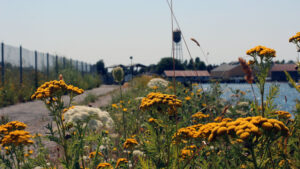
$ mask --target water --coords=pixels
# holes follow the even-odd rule
[[[297,92],[296,89],[289,86],[288,83],[275,83],[279,85],[279,93],[277,98],[275,98],[275,105],[276,103],[278,109],[281,110],[287,111],[293,114],[293,110],[295,110],[296,101],[294,100],[299,99],[300,101],[300,93]],[[248,99],[252,100],[254,99],[253,94],[251,89],[251,85],[245,83],[241,84],[233,83],[221,83],[221,87],[222,87],[224,94],[221,96],[225,99],[230,99],[230,97],[233,93],[231,92],[230,88],[234,90],[239,89],[247,93],[245,96]],[[261,100],[260,96],[259,91],[256,84],[253,84],[253,86],[257,100],[259,101]],[[266,83],[265,88],[265,96],[267,96],[269,92],[269,88],[272,83]],[[203,84],[203,88],[206,89],[210,88],[210,84]]]

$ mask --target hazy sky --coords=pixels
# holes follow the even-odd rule
[[[165,0],[0,0],[0,41],[16,46],[21,44],[24,48],[61,55],[93,63],[100,59],[104,60],[107,66],[114,64],[129,64],[132,55],[134,63],[150,64],[158,62],[163,57],[171,55],[171,31],[170,12]],[[193,57],[199,56],[204,60],[201,51],[189,40],[192,36],[199,41],[204,50],[210,53],[208,63],[216,63],[236,61],[239,56],[244,57],[246,50],[258,45],[263,45],[276,49],[279,60],[295,60],[297,55],[295,45],[288,43],[289,37],[300,31],[300,0],[174,0],[174,10],[191,51]],[[190,58],[184,49],[184,59]]]

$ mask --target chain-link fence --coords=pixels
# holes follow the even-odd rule
[[[41,52],[33,51],[21,47],[16,47],[1,43],[1,63],[0,67],[1,71],[1,84],[5,85],[6,81],[10,80],[18,81],[21,85],[25,81],[29,81],[33,82],[34,87],[38,87],[39,81],[44,80],[57,79],[58,75],[62,70],[69,69],[80,72],[83,76],[87,73],[92,73],[92,65],[81,61],[69,59],[68,58]]]

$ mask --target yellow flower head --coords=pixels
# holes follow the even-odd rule
[[[119,158],[117,161],[115,168],[118,168],[120,164],[124,163],[128,163],[128,162],[126,158]]]
[[[152,88],[153,90],[157,90],[158,88],[158,86],[153,86]]]
[[[148,122],[151,123],[155,122],[156,119],[152,118],[149,118]]]
[[[4,136],[1,142],[2,146],[10,145],[14,144],[13,145],[17,146],[21,144],[24,145],[33,144],[33,141],[29,139],[32,137],[29,133],[29,132],[22,130],[15,130],[13,131],[12,131],[7,135]]]
[[[112,104],[112,107],[117,109],[118,108],[117,104]]]
[[[114,168],[110,165],[112,164],[107,163],[99,163],[96,169],[103,169],[107,168],[111,169]]]
[[[51,99],[46,102],[50,103],[53,101],[57,101],[56,98],[52,99],[58,94],[61,95],[67,93],[81,94],[85,91],[84,90],[77,87],[75,87],[72,85],[67,85],[63,80],[57,81],[58,80],[54,80],[52,81],[46,82],[37,89],[37,90],[31,97],[32,100],[37,99],[45,100],[45,99],[49,98]]]
[[[137,139],[126,139],[125,143],[123,144],[123,148],[126,149],[130,149],[139,144],[138,143],[136,140]]]
[[[265,57],[276,57],[276,51],[274,49],[268,48],[264,46],[257,46],[247,51],[246,54],[254,57],[254,56],[258,55],[256,56]]]
[[[185,98],[186,102],[187,101],[191,100],[191,98],[192,97],[188,96],[186,97]]]
[[[285,111],[277,111],[273,113],[277,114],[279,117],[286,118],[290,118],[291,116],[291,114],[289,112]]]
[[[289,42],[295,43],[295,44],[299,42],[300,42],[300,32],[297,32],[299,33],[295,33],[297,34],[293,36],[289,39]]]
[[[194,114],[193,113],[192,118],[195,118],[200,119],[207,118],[209,117],[208,113],[207,115],[202,113],[203,112],[198,112]]]
[[[89,157],[90,159],[95,158],[96,154],[96,152],[91,152],[89,155]],[[103,154],[100,152],[98,152],[98,156],[102,156],[103,158]]]
[[[281,135],[286,136],[289,134],[289,129],[282,122],[275,119],[270,119],[264,118],[260,116],[254,117],[239,118],[234,121],[227,120],[204,124],[199,124],[179,129],[174,135],[173,138],[175,141],[175,143],[184,140],[198,138],[206,138],[209,142],[213,141],[223,135],[226,134],[230,136],[238,136],[242,140],[246,140],[253,135],[258,136],[262,134],[261,130],[264,130],[266,132],[271,132],[274,134],[280,133]]]
[[[167,109],[168,114],[171,115],[177,113],[177,107],[181,107],[182,105],[182,101],[177,99],[175,95],[171,95],[159,93],[152,93],[154,92],[147,94],[147,97],[143,98],[140,107],[140,109],[144,110],[149,109],[154,107],[158,107]],[[163,112],[165,112],[164,110]]]

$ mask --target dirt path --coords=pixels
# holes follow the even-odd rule
[[[23,122],[29,126],[26,130],[33,134],[36,133],[45,134],[47,130],[46,131],[45,127],[51,119],[48,115],[49,112],[42,101],[31,101],[33,102],[22,103],[10,106],[3,108],[0,109],[0,115],[6,115],[10,118],[8,119],[13,121],[15,120]],[[97,107],[104,106],[110,103],[111,97],[110,93],[119,87],[112,85],[103,85],[98,88],[96,88],[86,91],[82,94],[74,98],[74,103],[79,103],[84,100],[85,97],[90,93],[91,93],[96,96],[101,96],[95,101],[97,102],[90,104],[94,107]],[[67,100],[67,97],[65,97],[64,100]]]

